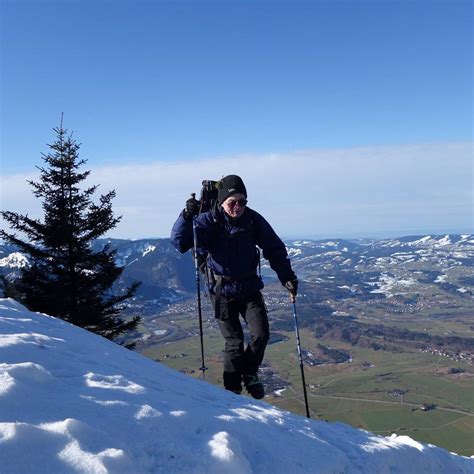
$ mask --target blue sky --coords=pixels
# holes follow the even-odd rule
[[[445,231],[470,232],[472,228],[472,2],[456,0],[433,1],[154,1],[43,1],[1,0],[2,106],[2,203],[35,213],[38,208],[16,179],[32,174],[53,135],[51,129],[58,124],[63,111],[66,125],[82,144],[81,152],[101,184],[117,188],[117,211],[124,216],[115,236],[165,236],[187,193],[198,190],[200,181],[234,171],[252,183],[259,174],[251,166],[265,167],[271,156],[298,164],[298,152],[314,158],[308,163],[308,195],[300,195],[298,180],[292,178],[291,169],[282,176],[272,167],[257,183],[284,183],[286,194],[299,196],[303,210],[313,198],[312,182],[335,192],[346,169],[352,169],[353,177],[366,185],[349,195],[342,189],[324,204],[324,215],[310,207],[300,218],[280,219],[282,204],[270,187],[255,204],[256,209],[275,218],[283,235],[372,234]],[[457,167],[462,177],[443,198],[447,209],[433,208],[427,221],[412,213],[414,205],[424,206],[419,197],[440,193],[450,167]],[[387,207],[386,219],[367,218],[356,232],[350,223],[368,210],[355,203],[369,201],[375,194],[380,205]],[[406,146],[418,151],[409,161],[429,160],[419,179],[404,185],[403,166],[407,166]],[[159,169],[176,187],[161,193],[162,177],[157,175],[146,196],[141,195],[138,169],[147,177]],[[386,170],[399,177],[400,185],[387,186],[386,193],[375,193]],[[347,162],[335,170],[326,162],[341,152]],[[120,186],[120,172],[125,168],[138,178]],[[302,221],[309,214],[314,222],[314,229]],[[369,159],[360,156],[361,150],[368,150]],[[199,170],[209,170],[214,176],[202,175]],[[131,205],[139,194],[142,200]],[[166,203],[166,212],[157,202]]]

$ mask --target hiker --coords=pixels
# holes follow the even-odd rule
[[[263,359],[265,349],[269,339],[269,326],[267,313],[264,301],[260,291],[264,286],[260,276],[256,273],[260,260],[260,253],[257,246],[262,249],[264,258],[268,259],[271,267],[276,273],[281,283],[286,287],[293,297],[297,295],[298,281],[292,269],[284,243],[276,234],[268,222],[258,213],[247,206],[247,191],[242,179],[235,175],[227,175],[217,182],[217,202],[213,209],[199,214],[201,203],[193,197],[187,200],[184,210],[180,214],[172,229],[171,238],[173,245],[183,254],[194,246],[193,219],[195,219],[195,232],[197,255],[201,264],[207,263],[209,291],[218,323],[225,341],[223,381],[225,389],[240,394],[242,390],[242,381],[251,396],[260,399],[264,397],[264,387],[257,374]],[[244,338],[240,315],[248,325],[250,333],[250,341],[244,350]]]

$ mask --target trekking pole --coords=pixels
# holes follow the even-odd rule
[[[202,361],[200,369],[202,372],[203,379],[205,379],[205,371],[207,368],[205,365],[204,351],[203,330],[202,312],[201,297],[200,282],[199,265],[197,251],[196,224],[196,219],[197,218],[193,217],[193,234],[194,254],[195,270],[196,284],[197,296],[198,310],[199,326],[200,334],[201,356],[201,361]],[[195,193],[190,194],[194,200],[195,198]]]
[[[300,340],[298,324],[297,318],[296,307],[296,296],[291,293],[291,299],[293,306],[293,313],[295,328],[297,347],[301,372],[303,386],[305,403],[306,413],[307,418],[310,418],[307,393],[305,379],[303,363]]]

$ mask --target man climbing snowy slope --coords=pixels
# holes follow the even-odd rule
[[[209,289],[217,320],[225,342],[224,365],[223,379],[225,389],[241,394],[242,381],[250,395],[259,399],[264,397],[264,388],[257,375],[258,369],[262,362],[269,337],[269,327],[267,314],[261,291],[264,285],[257,271],[259,265],[260,253],[257,247],[262,249],[264,258],[268,259],[271,267],[276,273],[281,283],[296,297],[298,280],[291,267],[285,246],[267,221],[258,213],[247,206],[247,191],[242,179],[235,175],[228,175],[217,182],[217,204],[214,209],[199,214],[201,202],[193,198],[189,199],[173,227],[171,237],[173,244],[182,254],[193,247],[193,219],[195,219],[196,246],[199,260],[202,264],[206,263],[209,275]],[[247,322],[250,332],[250,341],[245,349],[240,315]]]

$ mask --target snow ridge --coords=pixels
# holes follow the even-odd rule
[[[0,472],[31,473],[189,473],[347,473],[473,473],[474,460],[453,454],[435,446],[421,444],[406,436],[382,437],[338,423],[329,423],[303,418],[242,396],[233,395],[203,381],[198,381],[142,357],[111,342],[54,318],[31,312],[13,300],[0,298]]]

